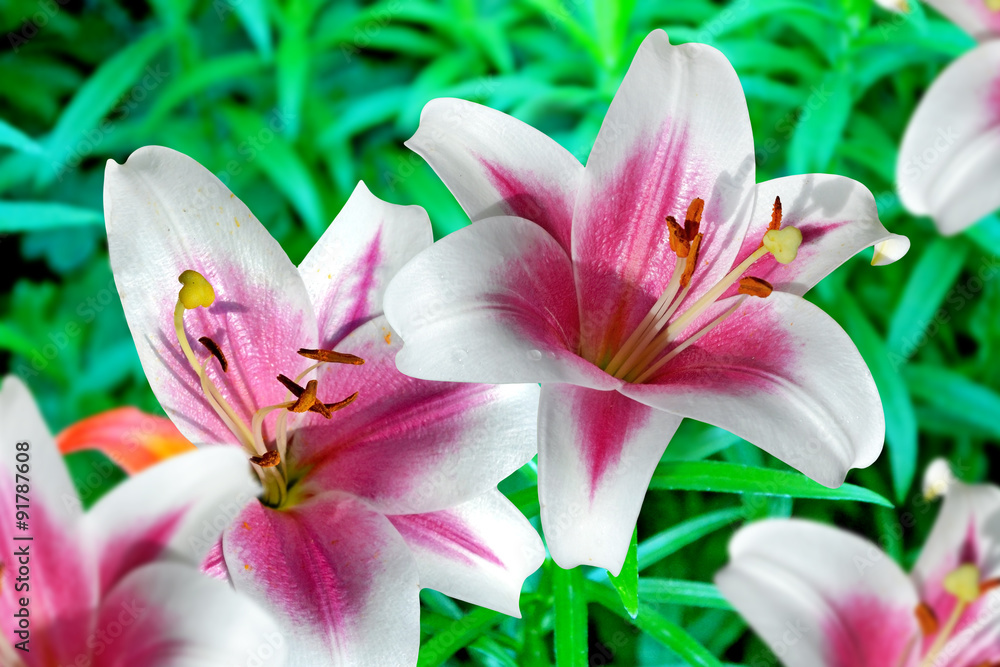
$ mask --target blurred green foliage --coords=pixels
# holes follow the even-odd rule
[[[859,530],[909,566],[933,519],[933,508],[919,501],[919,474],[934,456],[947,456],[965,480],[982,480],[995,461],[1000,432],[1000,263],[1000,221],[991,216],[962,236],[942,240],[927,219],[913,219],[902,210],[893,185],[897,146],[919,97],[943,66],[972,46],[972,38],[912,0],[910,15],[888,14],[868,0],[682,0],[655,2],[584,0],[318,2],[309,0],[153,0],[148,4],[95,1],[15,0],[0,4],[0,185],[0,256],[7,267],[0,293],[0,363],[32,386],[53,429],[113,406],[128,404],[159,411],[140,368],[109,270],[101,209],[103,165],[147,144],[164,144],[191,155],[223,178],[298,262],[362,178],[383,199],[426,207],[439,237],[467,223],[458,205],[425,164],[401,145],[416,129],[422,106],[433,97],[456,96],[487,104],[537,126],[584,161],[612,97],[641,39],[653,28],[664,28],[675,42],[709,42],[728,56],[744,84],[756,141],[758,180],[817,170],[852,176],[873,190],[887,228],[910,236],[914,247],[904,262],[874,270],[862,256],[847,263],[810,294],[851,334],[872,369],[886,408],[888,447],[876,465],[851,476],[876,502],[818,500],[795,473],[727,432],[687,421],[674,439],[647,497],[637,530],[638,614],[633,621],[635,581],[608,582],[604,571],[559,572],[550,562],[528,581],[520,621],[424,591],[422,664],[530,665],[565,664],[774,664],[772,657],[709,582],[726,560],[726,540],[743,521],[795,513]],[[527,466],[501,487],[538,525],[534,470]],[[728,471],[759,467],[750,477],[731,476],[729,493],[707,493],[697,474],[677,479],[691,464]],[[98,459],[78,456],[70,463],[81,485]]]

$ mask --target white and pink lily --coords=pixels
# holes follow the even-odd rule
[[[718,50],[699,44],[673,46],[661,30],[644,40],[607,114],[586,167],[546,135],[502,113],[462,100],[438,99],[425,106],[418,132],[406,144],[427,159],[475,223],[439,241],[402,269],[386,293],[386,314],[405,342],[396,366],[415,377],[455,382],[542,382],[539,423],[539,490],[542,522],[551,555],[564,568],[584,564],[620,571],[649,479],[683,416],[709,422],[738,434],[826,485],[840,485],[850,467],[869,465],[880,453],[885,428],[880,400],[867,367],[843,329],[800,295],[867,245],[877,245],[873,264],[893,262],[909,248],[907,239],[889,234],[879,222],[873,196],[855,180],[829,175],[790,176],[756,185],[753,142],[745,99],[733,68]]]
[[[128,321],[151,387],[181,432],[195,444],[222,444],[243,452],[242,471],[252,464],[266,491],[229,526],[209,566],[273,612],[291,646],[290,663],[305,666],[414,664],[419,646],[419,587],[426,587],[516,616],[522,580],[541,565],[545,552],[531,524],[495,489],[498,482],[532,458],[536,442],[538,387],[431,383],[398,373],[392,361],[401,344],[380,313],[384,287],[402,264],[433,242],[430,224],[422,208],[391,205],[376,198],[360,183],[343,210],[297,269],[266,230],[218,179],[192,159],[164,147],[147,147],[134,152],[124,165],[107,165],[105,200],[111,262]]]
[[[9,667],[47,667],[61,665],[180,667],[243,664],[252,657],[258,665],[284,665],[285,640],[267,614],[259,606],[199,572],[198,566],[226,524],[260,491],[256,481],[234,465],[241,457],[230,451],[207,451],[184,454],[125,481],[84,512],[62,458],[27,388],[16,377],[7,377],[0,388],[0,416],[4,440],[0,462],[0,609],[4,621],[0,630],[0,664]]]
[[[1000,207],[1000,190],[995,186],[1000,180],[1000,35],[1000,3],[995,0],[935,0],[928,2],[982,43],[947,67],[924,94],[904,133],[897,164],[897,184],[902,203],[913,214],[931,216],[942,235],[956,234]]]
[[[814,522],[796,519],[760,521],[739,530],[730,543],[730,563],[715,578],[720,590],[787,667],[991,667],[1000,663],[1000,489],[992,485],[967,485],[953,481],[918,561],[909,575],[874,544],[851,533]]]

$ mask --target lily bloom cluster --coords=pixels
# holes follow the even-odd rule
[[[864,186],[848,178],[828,175],[791,176],[756,185],[752,131],[741,85],[730,63],[716,49],[700,44],[671,45],[664,31],[654,31],[644,40],[611,105],[585,167],[549,137],[502,113],[461,100],[434,100],[424,109],[419,130],[407,144],[429,162],[465,209],[474,224],[441,240],[404,267],[386,292],[386,315],[405,342],[396,364],[408,375],[441,381],[541,383],[538,468],[542,524],[553,559],[564,568],[586,563],[620,572],[648,482],[668,442],[685,416],[720,426],[757,445],[826,486],[841,485],[849,468],[871,465],[884,445],[884,416],[872,376],[849,337],[830,317],[801,297],[810,287],[863,248],[876,245],[873,264],[890,263],[907,252],[909,241],[884,230],[873,197]]]
[[[992,485],[967,485],[954,481],[936,491],[947,493],[942,508],[916,564],[909,575],[875,545],[851,533],[821,524],[800,520],[767,520],[742,528],[729,544],[730,564],[715,577],[720,589],[787,667],[967,667],[992,666],[1000,663],[1000,519],[1000,489]]]
[[[995,186],[1000,179],[1000,5],[994,0],[927,0],[932,5],[978,40],[980,44],[946,68],[926,92],[908,124],[900,149],[897,168],[898,189],[903,203],[914,214],[931,216],[942,234],[956,234],[1000,207],[1000,190]]]
[[[217,534],[216,522],[234,516],[259,493],[260,487],[237,468],[242,459],[236,452],[220,449],[200,451],[178,456],[120,484],[85,513],[56,445],[26,387],[17,378],[7,377],[0,388],[0,421],[11,447],[0,460],[0,537],[6,551],[0,558],[0,614],[5,620],[0,635],[0,663],[6,667],[47,667],[53,665],[88,665],[95,667],[138,665],[161,667],[200,664],[232,664],[233,658],[262,666],[283,664],[287,643],[262,608],[197,571],[209,545],[203,536]],[[23,523],[16,523],[15,501],[26,506]]]

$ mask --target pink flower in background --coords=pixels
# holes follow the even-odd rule
[[[460,100],[438,99],[425,106],[418,132],[407,144],[429,162],[475,223],[443,239],[403,268],[386,292],[386,314],[406,343],[396,360],[400,370],[415,377],[463,382],[540,382],[539,489],[543,525],[552,557],[564,568],[583,563],[619,572],[651,474],[683,416],[725,427],[830,487],[842,483],[849,468],[869,465],[881,451],[885,429],[881,404],[870,374],[852,342],[832,319],[800,297],[813,285],[861,249],[876,244],[875,265],[894,261],[908,249],[908,240],[888,233],[878,220],[874,197],[858,182],[832,175],[791,176],[756,185],[752,134],[744,97],[734,69],[716,49],[702,45],[672,46],[661,30],[645,39],[610,107],[585,168],[552,139],[503,113]]]
[[[53,665],[90,665],[94,667],[146,666],[231,665],[234,656],[256,659],[260,665],[284,665],[285,641],[270,619],[256,604],[200,573],[197,567],[229,518],[235,516],[260,489],[244,471],[237,470],[238,453],[224,450],[196,452],[176,457],[120,484],[85,513],[61,456],[27,388],[16,378],[7,377],[0,389],[0,416],[5,438],[0,466],[0,614],[5,619],[0,634],[0,663],[6,667],[49,667]],[[28,615],[26,635],[21,635],[20,615],[26,607]],[[18,523],[17,509],[25,511],[25,526]]]
[[[995,187],[1000,180],[1000,38],[1000,5],[994,0],[935,0],[929,3],[983,43],[958,59],[942,72],[923,96],[906,129],[899,152],[897,167],[897,183],[902,202],[911,213],[931,216],[941,234],[951,235],[961,231],[1000,207],[1000,188]]]
[[[521,583],[545,559],[541,542],[531,525],[497,490],[495,484],[532,458],[535,448],[538,387],[529,385],[499,387],[418,381],[398,373],[392,361],[401,344],[380,313],[383,289],[401,265],[432,243],[431,227],[422,208],[397,206],[377,200],[360,183],[343,210],[297,269],[246,207],[219,180],[193,160],[167,148],[149,147],[136,151],[124,165],[107,165],[105,200],[111,261],[128,322],[151,386],[179,430],[195,444],[222,444],[244,453],[241,471],[252,465],[266,491],[231,524],[207,566],[272,611],[289,643],[291,665],[413,665],[419,646],[419,588],[427,587],[517,616]]]
[[[992,485],[966,485],[952,481],[938,517],[910,576],[874,544],[849,532],[804,520],[770,520],[754,523],[738,531],[730,543],[730,564],[715,577],[719,589],[787,667],[989,667],[1000,662],[1000,489]]]

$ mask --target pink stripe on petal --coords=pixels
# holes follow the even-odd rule
[[[548,184],[534,173],[526,171],[517,172],[498,162],[476,156],[484,168],[487,176],[502,199],[500,205],[507,214],[531,220],[543,228],[570,254],[570,234],[573,213],[572,209],[573,201],[567,201],[565,195],[558,186]]]
[[[175,534],[186,514],[187,509],[179,509],[161,517],[151,524],[134,526],[126,533],[121,531],[111,542],[107,543],[102,551],[102,559],[99,565],[100,572],[101,590],[106,593],[122,578],[135,569],[160,558]]]
[[[372,291],[378,286],[377,273],[383,262],[382,251],[382,228],[380,227],[356,262],[346,274],[350,279],[349,294],[354,303],[347,312],[346,317],[340,313],[340,309],[327,311],[319,324],[321,347],[331,349],[343,339],[346,335],[376,314],[378,310],[373,311],[370,304]],[[342,298],[346,298],[347,294],[340,294],[344,286],[338,286],[334,291]],[[381,303],[376,308],[381,309]]]
[[[477,558],[499,567],[504,567],[504,563],[487,545],[478,542],[475,535],[464,525],[460,517],[447,511],[433,513],[404,515],[396,515],[387,517],[407,542],[442,556],[466,564],[473,564],[473,558]]]
[[[573,409],[575,419],[579,425],[580,442],[589,478],[589,494],[592,503],[608,469],[619,465],[626,445],[645,427],[650,415],[648,407],[632,400],[625,400],[616,392],[583,391],[578,393]]]
[[[903,660],[904,653],[911,649],[916,656],[916,639],[911,635],[913,610],[899,607],[884,599],[859,593],[833,604],[833,612],[821,627],[827,639],[827,667],[902,667],[911,664],[913,660]]]

